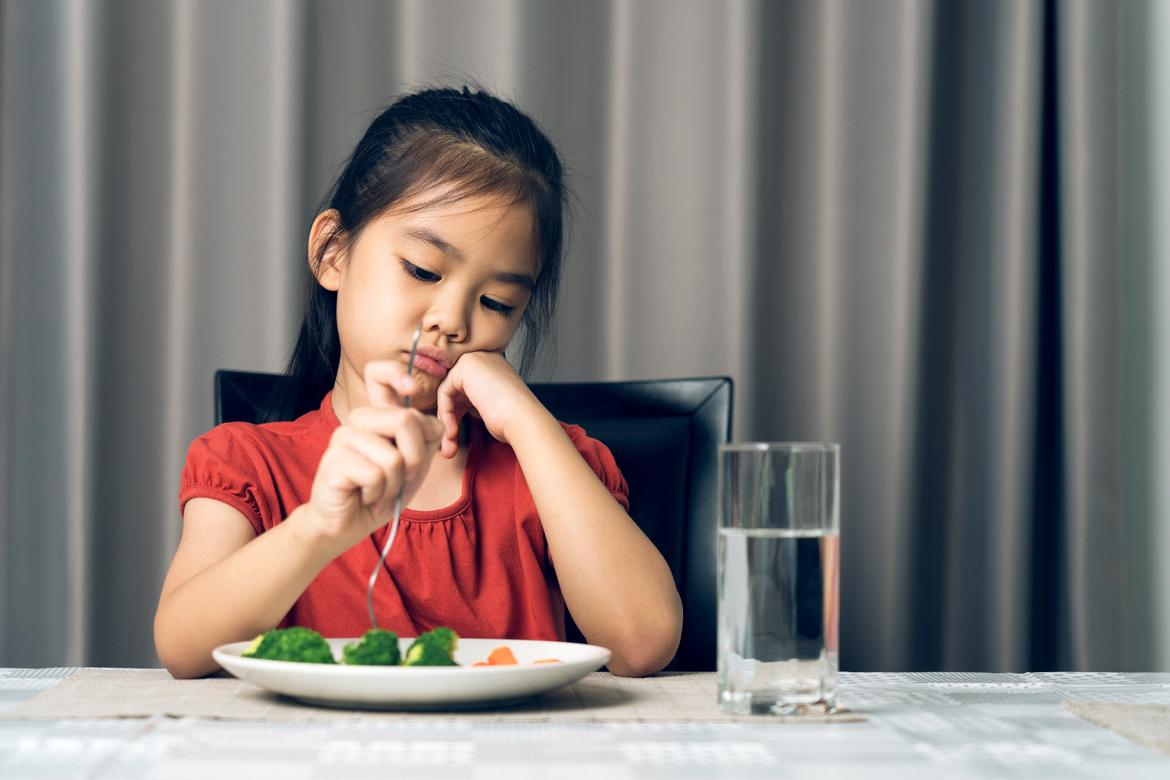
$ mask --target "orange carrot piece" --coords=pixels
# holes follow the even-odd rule
[[[493,650],[489,655],[487,661],[488,665],[515,665],[518,663],[514,655],[508,646],[502,646]]]
[[[485,661],[481,661],[479,662],[475,662],[470,665],[473,667],[484,667],[492,665]]]

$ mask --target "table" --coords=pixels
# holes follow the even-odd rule
[[[278,722],[213,720],[194,717],[28,721],[0,720],[0,778],[215,778],[393,778],[595,780],[646,778],[825,778],[1080,777],[1170,778],[1170,756],[1140,745],[1070,713],[1070,701],[1170,705],[1170,674],[892,674],[842,673],[840,701],[868,719],[863,723],[806,724],[681,722],[499,721],[454,717],[375,721]],[[0,669],[0,714],[55,684],[78,670],[56,669]]]

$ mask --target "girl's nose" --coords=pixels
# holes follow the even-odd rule
[[[437,333],[445,337],[449,343],[459,343],[466,340],[468,327],[468,317],[466,309],[462,302],[448,299],[435,301],[434,305],[429,309],[423,319],[423,329],[429,333]]]

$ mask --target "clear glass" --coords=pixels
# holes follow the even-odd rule
[[[736,714],[791,714],[807,709],[834,711],[837,704],[839,576],[839,445],[830,443],[739,443],[723,445],[720,450],[719,496],[721,505],[718,551],[718,692],[721,709]]]

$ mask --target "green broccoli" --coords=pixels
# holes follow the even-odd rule
[[[369,629],[359,643],[345,646],[343,651],[344,663],[352,665],[398,665],[400,661],[400,653],[397,635],[393,631],[378,629]]]
[[[248,648],[242,653],[243,657],[310,663],[336,664],[331,648],[319,633],[309,628],[295,626],[285,629],[274,629],[256,637]]]
[[[453,655],[457,646],[458,636],[452,629],[441,627],[422,634],[410,645],[402,662],[403,666],[454,666],[458,665],[454,660]]]

